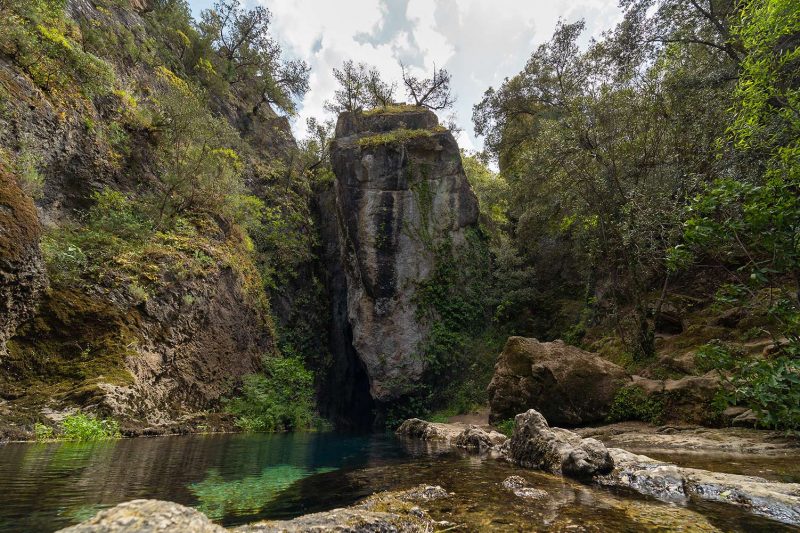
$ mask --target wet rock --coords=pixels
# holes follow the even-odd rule
[[[540,342],[535,339],[519,337],[510,337],[497,361],[493,378],[488,389],[491,409],[490,420],[495,422],[510,418],[519,413],[531,408],[540,412],[554,425],[574,426],[603,420],[607,416],[615,395],[620,388],[630,383],[631,378],[622,368],[594,354],[566,344],[561,341],[549,342]]]
[[[331,146],[331,160],[335,176],[335,212],[327,215],[337,220],[339,251],[346,284],[347,327],[352,331],[351,345],[368,374],[371,398],[380,402],[390,401],[410,391],[426,371],[425,359],[418,356],[418,347],[428,339],[429,327],[418,319],[416,293],[418,284],[429,277],[436,264],[436,247],[449,241],[454,248],[467,245],[466,230],[477,223],[478,207],[462,167],[458,145],[450,132],[438,126],[437,117],[429,110],[414,109],[407,112],[368,115],[343,113],[338,120],[335,139]],[[392,134],[398,130],[415,132],[404,137]]]
[[[576,433],[584,437],[592,437],[601,441],[608,447],[622,448],[636,452],[658,452],[669,453],[677,451],[686,453],[756,455],[763,457],[768,456],[783,456],[800,454],[800,439],[789,437],[784,432],[738,428],[710,428],[684,425],[680,426],[654,426],[639,422],[624,422],[589,428],[576,429]]]
[[[520,476],[510,476],[501,483],[503,487],[512,492],[518,497],[531,500],[536,500],[545,498],[549,496],[548,492],[528,486],[528,482]]]
[[[225,529],[215,524],[201,512],[172,502],[140,499],[122,503],[110,509],[101,511],[92,518],[77,525],[60,530],[63,533],[151,533],[160,532],[225,533]]]
[[[471,425],[455,438],[454,444],[458,447],[482,451],[501,446],[506,442],[508,436],[493,430],[487,431],[475,425]]]
[[[449,442],[453,441],[463,432],[463,427],[458,425],[428,422],[417,418],[405,420],[396,431],[397,435],[404,436],[425,441],[444,441]]]
[[[39,241],[41,230],[36,208],[31,198],[24,193],[17,183],[15,177],[0,164],[0,359],[6,355],[6,341],[12,337],[18,326],[34,315],[39,297],[46,286],[45,271],[39,247]]]
[[[771,482],[759,477],[714,472],[689,468],[684,468],[611,447],[610,452],[616,465],[610,474],[595,479],[603,485],[627,487],[636,491],[665,501],[680,502],[691,499],[724,503],[741,507],[752,513],[790,524],[800,525],[800,484]]]
[[[573,432],[559,428],[550,428],[543,415],[532,409],[515,417],[515,429],[509,445],[509,460],[528,468],[536,468],[556,474],[579,478],[589,478],[593,476],[610,472],[614,466],[613,460],[603,444],[595,439],[583,439]]]

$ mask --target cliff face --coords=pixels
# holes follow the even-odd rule
[[[154,155],[159,141],[159,129],[130,118],[148,104],[164,61],[176,70],[181,52],[159,38],[158,30],[173,35],[171,28],[161,28],[143,1],[105,3],[69,0],[64,17],[64,35],[91,49],[95,37],[120,46],[95,47],[96,57],[65,40],[65,51],[92,65],[101,65],[112,79],[101,94],[80,85],[94,80],[81,78],[56,90],[49,87],[2,46],[8,43],[0,38],[0,387],[0,436],[15,434],[51,413],[74,407],[89,408],[133,425],[169,425],[189,421],[194,413],[217,407],[222,396],[231,394],[244,375],[258,371],[263,357],[277,352],[268,298],[257,268],[253,243],[227,218],[212,214],[194,216],[175,230],[152,231],[143,241],[127,240],[108,232],[102,223],[89,227],[95,192],[118,191],[132,203],[151,192],[159,174]],[[232,98],[208,100],[214,115],[226,118],[242,138],[243,175],[253,195],[265,200],[270,185],[262,169],[282,159],[294,145],[288,122],[265,107],[256,116]],[[36,204],[21,188],[36,186]]]
[[[335,174],[335,219],[338,227],[339,253],[346,289],[333,299],[347,310],[339,327],[351,331],[351,347],[366,371],[371,397],[378,402],[391,401],[411,391],[423,378],[427,364],[422,354],[430,326],[420,317],[416,295],[419,284],[429,278],[436,261],[436,249],[447,241],[455,247],[466,241],[465,229],[475,224],[478,216],[477,201],[466,180],[457,144],[450,132],[439,126],[436,116],[428,110],[411,109],[406,111],[371,114],[342,114],[339,118],[331,151],[332,164]]]
[[[38,298],[47,283],[39,247],[39,240],[41,231],[35,207],[32,200],[18,186],[15,179],[4,167],[0,166],[0,358],[7,357],[6,342],[21,323],[33,316]]]

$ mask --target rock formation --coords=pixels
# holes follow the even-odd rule
[[[614,462],[605,446],[598,440],[591,438],[585,439],[570,431],[559,428],[550,428],[544,416],[532,409],[516,416],[514,432],[508,447],[508,458],[513,462],[529,468],[536,468],[556,474],[579,478],[590,478],[597,475],[610,473],[614,466]]]
[[[491,408],[490,420],[494,422],[510,418],[528,409],[536,409],[555,425],[572,426],[601,421],[607,416],[615,395],[620,388],[630,382],[630,376],[620,367],[594,354],[566,344],[561,341],[544,342],[522,337],[510,337],[498,359],[493,378],[488,388]]]
[[[39,246],[40,228],[37,212],[32,200],[20,189],[14,177],[0,164],[0,358],[6,357],[6,342],[14,333],[19,325],[33,316],[38,302],[38,298],[46,284],[46,280]]]
[[[340,116],[331,150],[332,164],[336,175],[335,204],[340,259],[347,291],[339,296],[346,301],[346,325],[351,333],[351,344],[368,377],[372,399],[383,402],[390,401],[408,392],[423,376],[427,365],[420,355],[429,330],[419,317],[415,295],[418,284],[428,278],[435,265],[437,246],[448,242],[457,247],[466,242],[465,230],[476,223],[478,214],[477,201],[469,186],[461,164],[459,149],[451,133],[438,125],[437,117],[430,111],[413,108],[407,111],[363,114],[344,113]]]
[[[40,86],[10,55],[0,56],[0,164],[27,168],[39,188],[36,204],[17,187],[15,176],[0,167],[0,395],[5,401],[0,423],[0,439],[12,428],[31,428],[34,421],[46,420],[42,413],[80,407],[120,418],[124,429],[154,429],[146,426],[182,424],[196,412],[214,408],[243,376],[258,370],[263,356],[275,354],[267,298],[242,232],[221,217],[211,218],[183,243],[171,242],[135,265],[153,281],[146,287],[112,275],[79,276],[66,282],[48,281],[39,247],[40,219],[50,241],[81,227],[88,208],[94,205],[93,194],[106,189],[121,192],[129,199],[152,189],[158,172],[154,152],[157,143],[149,129],[123,121],[124,97],[145,107],[149,97],[133,88],[155,86],[157,70],[146,61],[125,61],[130,50],[149,50],[156,30],[144,14],[153,4],[145,0],[117,3],[109,10],[89,2],[70,0],[65,7],[69,27],[102,28],[105,35],[126,35],[126,46],[103,56],[118,78],[114,87],[131,89],[74,101],[70,93],[56,97]],[[294,144],[288,124],[264,106],[256,116],[233,100],[210,102],[216,114],[226,117],[251,147],[258,168],[278,159]],[[108,131],[116,131],[124,141],[119,147],[110,143]],[[258,174],[251,181],[253,195],[262,196]],[[112,270],[122,258],[113,252],[106,262]]]
[[[550,427],[542,415],[533,409],[516,416],[513,436],[490,456],[529,468],[538,469],[610,487],[622,487],[668,502],[706,501],[731,505],[750,513],[793,525],[800,525],[800,484],[769,481],[761,477],[716,472],[679,466],[617,448],[609,448],[594,438],[585,438],[569,430]],[[683,434],[660,434],[658,444],[671,452],[679,448],[727,451],[736,446],[761,454],[765,448],[752,442],[742,430],[733,430],[739,437],[731,444],[724,442],[730,431],[703,429],[711,438],[687,440]],[[451,446],[456,446],[457,436],[465,433],[462,425],[433,423],[411,418],[397,432],[411,439],[429,440]],[[501,485],[520,497],[533,499],[544,496],[537,491],[525,492],[526,480],[519,476],[510,476]],[[784,440],[777,451],[784,456],[793,446]],[[619,435],[619,428],[612,427],[609,434]],[[483,450],[467,447],[466,451],[476,453]],[[583,434],[594,434],[599,432],[586,430]]]

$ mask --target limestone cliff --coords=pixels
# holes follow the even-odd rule
[[[443,242],[457,247],[465,242],[467,228],[476,224],[478,213],[477,200],[470,188],[462,167],[458,146],[451,133],[439,125],[434,113],[417,107],[360,114],[344,113],[339,118],[331,151],[332,166],[335,173],[335,218],[338,228],[339,254],[347,290],[339,294],[340,305],[347,310],[341,326],[349,330],[352,348],[365,369],[372,398],[383,403],[410,392],[424,377],[426,366],[423,349],[429,334],[429,325],[420,316],[416,297],[418,285],[430,276],[436,262],[436,251]]]

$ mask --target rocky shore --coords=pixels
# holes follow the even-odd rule
[[[643,495],[670,502],[708,501],[736,506],[753,514],[792,525],[800,525],[800,484],[773,482],[761,477],[715,472],[699,469],[681,467],[671,463],[632,453],[620,448],[609,447],[593,437],[584,438],[578,433],[559,428],[551,428],[539,412],[531,409],[516,416],[514,432],[510,439],[487,427],[432,423],[417,419],[406,420],[398,430],[397,434],[413,439],[421,439],[485,453],[525,468],[532,468],[581,480],[588,483],[632,490]],[[709,446],[713,439],[696,436],[695,442]],[[785,450],[792,448],[789,440],[775,447]],[[739,438],[752,444],[754,450],[760,448],[754,439]],[[583,430],[583,435],[592,435],[591,430]],[[478,446],[466,445],[474,442],[482,443]]]
[[[554,519],[559,517],[570,500],[557,486],[571,487],[583,498],[603,508],[614,509],[638,524],[653,524],[672,530],[684,530],[688,523],[696,531],[721,531],[698,512],[693,504],[713,505],[741,516],[753,515],[775,521],[775,525],[800,526],[800,484],[779,482],[755,476],[719,472],[682,466],[608,445],[615,438],[631,439],[635,428],[623,424],[601,428],[586,428],[578,432],[550,426],[540,413],[532,409],[516,416],[513,435],[508,437],[487,425],[435,423],[417,419],[406,420],[396,432],[412,448],[449,453],[455,451],[480,461],[488,460],[504,469],[503,477],[482,480],[481,493],[496,485],[500,491],[514,496],[532,508],[547,509]],[[302,516],[291,520],[254,522],[228,530],[239,532],[295,532],[318,531],[366,532],[406,532],[441,531],[456,527],[476,527],[454,523],[463,516],[452,510],[461,508],[459,487],[465,492],[466,487],[449,483],[443,478],[441,482],[455,493],[436,485],[418,485],[410,489],[378,493],[352,506]],[[94,518],[63,530],[71,533],[179,531],[219,532],[227,530],[198,511],[175,503],[153,500],[134,500],[100,512]],[[724,430],[675,428],[677,442],[693,443],[701,450],[728,450]],[[766,445],[747,431],[734,430],[742,449],[768,453],[793,453],[795,441],[778,439]],[[639,429],[646,442],[667,444],[667,434]],[[473,513],[476,504],[473,500],[466,511]],[[502,517],[493,517],[491,524],[502,523]],[[489,513],[498,513],[497,507],[490,507]]]

